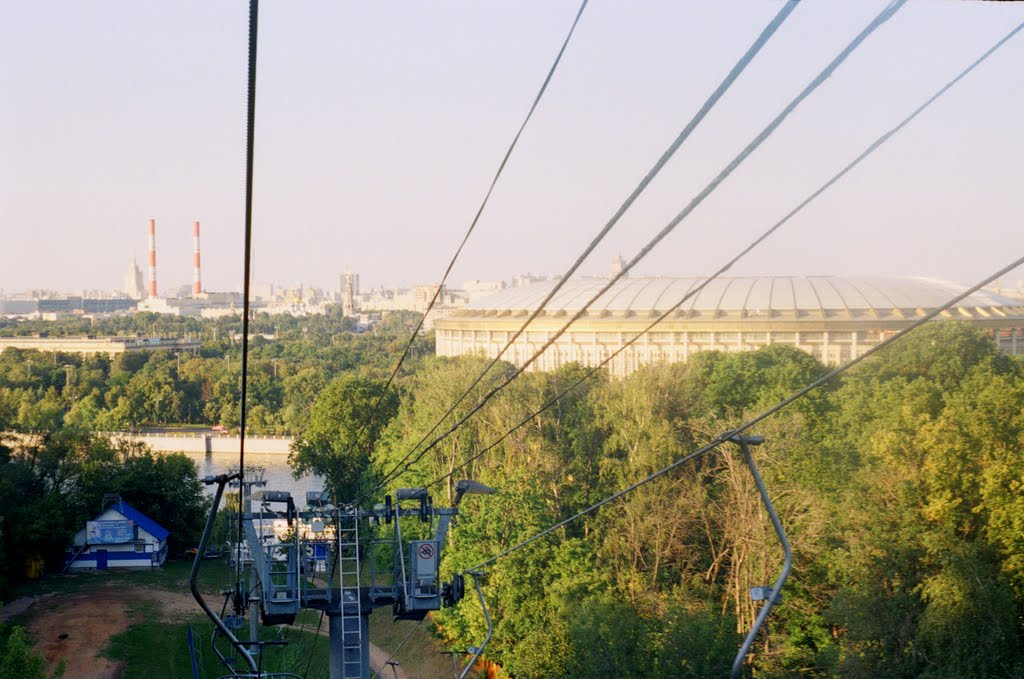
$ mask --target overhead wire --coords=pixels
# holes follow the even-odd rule
[[[475,229],[513,152],[545,93],[559,65],[587,5],[590,0],[583,0],[578,10],[567,34],[550,68],[525,117],[509,145],[467,230],[450,261],[425,310],[412,333],[397,363],[388,378],[367,419],[360,428],[354,440],[358,444],[369,425],[378,413],[382,402],[410,352],[428,316],[434,307],[454,266],[471,235]]]
[[[797,5],[800,0],[789,0],[765,27],[755,41],[733,67],[696,113],[654,164],[613,215],[522,325],[482,372],[400,462],[387,472],[375,488],[363,495],[360,499],[374,493],[392,480],[391,476],[397,471],[401,474],[405,464],[481,381],[563,286],[628,210],[684,143],[782,24]],[[425,449],[424,453],[435,445],[440,439],[450,434],[453,428]],[[460,426],[466,420],[460,420],[456,427]],[[485,403],[489,395],[483,398]]]
[[[237,537],[236,572],[236,600],[238,584],[241,580],[243,531],[241,513],[244,509],[243,502],[245,494],[245,472],[244,457],[247,419],[247,383],[249,335],[252,231],[254,136],[257,40],[258,13],[259,5],[258,0],[250,0],[248,49],[247,126],[246,149],[243,286],[243,302],[240,413],[239,462],[239,517]]]
[[[452,477],[498,445],[508,437],[554,405],[563,397],[592,377],[627,349],[675,312],[687,301],[697,295],[711,282],[733,267],[737,262],[779,229],[845,176],[946,93],[962,79],[985,61],[1001,47],[1024,28],[1023,21],[976,59],[897,124],[881,135],[857,156],[724,265],[695,287],[691,288],[681,299],[661,314],[657,318],[571,384],[563,389],[501,436],[444,475],[428,483],[428,488]]]
[[[565,333],[572,324],[586,313],[590,306],[609,290],[670,233],[690,214],[755,150],[769,137],[781,123],[849,57],[869,35],[893,16],[907,0],[892,0],[774,119],[722,170],[652,239],[614,276],[596,293],[557,331],[529,358],[505,379],[486,393],[483,398],[452,426],[426,446],[410,463],[408,454],[399,465],[403,473],[446,437],[455,431],[486,404],[495,395],[523,372]],[[524,326],[520,333],[539,312],[539,309]],[[549,293],[547,300],[554,295]]]
[[[314,643],[312,651],[311,651],[307,660],[307,664],[302,676],[305,679],[307,678],[313,659],[316,655],[316,642],[319,638],[323,620],[326,609],[322,609],[318,624],[314,636]]]
[[[401,641],[396,648],[383,664],[373,674],[370,679],[375,679],[379,676],[381,671],[383,671],[383,666],[389,664],[394,659],[405,644],[423,621],[423,617],[414,624],[406,635]]]
[[[885,348],[902,338],[982,288],[1024,264],[1024,255],[924,315],[903,329],[868,349],[864,353],[820,377],[766,410],[736,427],[720,434],[709,443],[621,490],[584,509],[489,558],[465,570],[464,572],[480,570],[534,542],[539,539],[662,476],[684,464],[701,456],[749,429]]]

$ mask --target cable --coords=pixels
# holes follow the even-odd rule
[[[435,485],[451,477],[495,447],[516,431],[555,404],[565,395],[590,378],[626,349],[645,335],[703,289],[712,281],[728,270],[738,261],[851,171],[870,155],[978,66],[986,60],[1005,43],[1024,28],[1024,22],[1022,22],[935,93],[899,123],[881,136],[852,161],[794,208],[726,264],[695,288],[687,292],[685,296],[601,362],[589,370],[580,378],[557,394],[499,438],[446,474],[430,482],[427,487]]]
[[[241,577],[241,548],[243,537],[241,515],[245,490],[245,478],[244,455],[247,410],[246,406],[247,395],[248,341],[249,331],[252,218],[254,137],[256,70],[258,13],[259,4],[258,0],[250,0],[249,29],[247,117],[246,166],[244,244],[243,317],[241,369],[240,437],[239,462],[239,518],[237,538],[236,579],[235,586],[237,599],[237,590]]]
[[[325,610],[321,610],[321,614],[314,637],[314,642],[313,649],[310,653],[305,670],[303,674],[303,679],[307,678],[313,658],[316,654],[316,643],[319,638],[322,624],[324,618]]]
[[[706,445],[625,488],[556,524],[466,570],[478,570],[530,544],[538,539],[660,477],[683,464],[701,456],[737,435],[742,433],[829,381],[844,373],[870,356],[893,343],[1007,273],[1024,264],[1024,255],[915,321],[910,325],[872,347],[856,358],[822,376],[765,411],[735,428],[722,433]]]
[[[393,660],[397,654],[405,644],[411,637],[423,620],[422,618],[416,622],[402,640],[395,650],[384,663],[385,666]],[[376,679],[383,669],[383,666],[377,669],[370,679]]]
[[[561,47],[529,109],[526,116],[505,153],[477,211],[474,216],[468,229],[448,265],[441,280],[425,310],[423,315],[419,320],[397,364],[391,373],[367,420],[359,430],[354,440],[358,442],[377,413],[382,402],[410,351],[427,317],[433,308],[457,260],[470,236],[473,232],[520,138],[538,106],[563,56],[589,0],[583,0]]]
[[[532,314],[464,393],[396,466],[386,474],[378,486],[363,496],[371,494],[389,482],[391,475],[400,469],[405,470],[408,466],[402,467],[498,362],[500,358],[525,330],[620,219],[663,168],[777,30],[796,6],[800,0],[789,0],[780,10],[679,134],[602,229],[565,273]],[[453,429],[429,445],[420,456],[453,431]],[[486,395],[482,402],[486,402],[490,395]],[[455,428],[461,425],[462,419]]]
[[[834,71],[870,34],[894,15],[907,0],[893,0],[890,4],[863,29],[768,125],[679,213],[613,277],[574,314],[572,318],[549,338],[546,343],[501,383],[492,389],[461,419],[443,434],[436,438],[411,462],[403,467],[403,471],[407,469],[441,441],[457,429],[485,405],[487,401],[524,371],[565,333],[572,324],[586,313],[590,306],[624,276],[684,219],[762,143],[767,139],[798,105],[829,77]]]

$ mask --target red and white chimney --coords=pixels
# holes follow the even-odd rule
[[[155,232],[155,219],[148,219],[149,243],[149,279],[148,294],[149,298],[157,298],[157,292],[156,255]]]
[[[193,228],[194,251],[193,254],[193,296],[196,297],[202,293],[201,278],[200,253],[200,225],[199,221],[194,221]]]

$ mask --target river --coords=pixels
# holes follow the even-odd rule
[[[246,467],[258,466],[264,468],[264,478],[267,482],[266,490],[274,490],[289,491],[299,507],[305,507],[306,492],[323,490],[323,479],[312,474],[298,479],[294,478],[286,456],[270,453],[249,453],[245,454]],[[182,453],[197,464],[200,478],[218,475],[238,466],[238,453],[218,453],[184,452]],[[206,486],[206,493],[212,497],[215,485]]]

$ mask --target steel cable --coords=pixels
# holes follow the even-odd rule
[[[503,381],[489,390],[479,402],[470,409],[468,413],[429,444],[410,462],[406,463],[411,454],[406,456],[399,465],[403,473],[446,437],[455,431],[486,404],[495,395],[523,372],[565,333],[572,324],[586,313],[590,306],[595,302],[626,274],[698,206],[755,150],[763,143],[792,112],[805,99],[832,74],[867,37],[896,13],[907,0],[893,0],[757,135],[739,154],[650,241],[614,276],[575,313],[571,319],[546,340],[545,344]],[[390,471],[378,488],[389,481]],[[539,309],[524,327],[534,318]]]
[[[920,105],[909,115],[869,145],[865,150],[767,230],[732,259],[696,287],[690,290],[675,304],[659,316],[644,329],[636,334],[597,365],[590,369],[580,378],[558,393],[500,437],[444,475],[430,482],[427,487],[433,486],[451,477],[498,445],[509,436],[555,404],[565,395],[592,377],[615,358],[649,332],[702,290],[712,281],[727,271],[737,262],[830,188],[931,105],[1024,28],[1024,22],[1022,22]]]
[[[720,99],[782,24],[796,6],[800,0],[789,0],[780,10],[683,129],[652,167],[597,235],[584,250],[525,322],[490,363],[447,411],[396,466],[384,475],[384,479],[373,489],[359,498],[361,500],[375,492],[392,480],[392,474],[402,474],[408,467],[407,462],[498,362],[503,354],[507,351],[556,294],[660,172]],[[503,383],[487,394],[472,412],[421,452],[417,460],[441,440],[457,428],[496,392],[523,370],[519,370]]]
[[[422,316],[419,320],[395,367],[390,374],[380,395],[377,399],[368,418],[361,427],[354,438],[357,445],[378,412],[385,397],[408,355],[427,317],[433,308],[455,264],[468,240],[475,229],[504,170],[518,142],[544,95],[565,52],[589,0],[583,0],[559,51],[515,136],[507,149],[489,186],[463,238],[450,261]]]
[[[659,470],[571,516],[464,571],[479,570],[510,554],[523,548],[544,536],[584,516],[675,469],[683,464],[699,457],[747,430],[769,417],[893,343],[997,279],[1024,264],[1024,255],[988,277],[972,286],[923,316],[908,326],[872,347],[857,357],[808,384],[773,406],[735,428],[720,434],[709,443],[693,452],[686,455]]]

